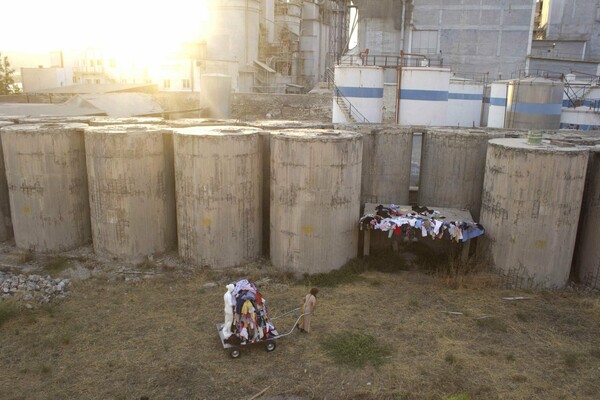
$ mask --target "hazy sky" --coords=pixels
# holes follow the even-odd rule
[[[148,48],[163,48],[171,45],[174,41],[189,40],[201,35],[205,25],[209,23],[208,0],[171,0],[167,1],[111,0],[21,0],[19,1],[3,1],[1,9],[2,16],[0,24],[0,52],[36,52],[85,47],[89,45],[125,49],[137,46]]]

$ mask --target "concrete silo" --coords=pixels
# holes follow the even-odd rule
[[[85,141],[94,250],[99,254],[131,261],[139,261],[152,254],[165,252],[175,247],[176,241],[175,189],[174,184],[172,132],[162,127],[149,125],[116,125],[112,126],[90,127],[85,130]]]
[[[486,233],[478,243],[478,255],[502,273],[512,287],[533,287],[562,288],[567,283],[572,263],[588,160],[588,149],[573,147],[560,147],[549,144],[529,144],[526,139],[496,139],[489,142],[480,222],[486,228]]]
[[[360,191],[362,160],[362,134],[337,130],[298,130],[279,131],[271,136],[271,214],[270,247],[271,262],[278,269],[292,272],[296,274],[328,272],[339,268],[357,255],[358,235],[358,221],[360,210]]]
[[[6,172],[3,153],[2,151],[1,140],[0,142],[0,241],[5,241],[9,239],[13,236],[12,225],[10,211],[10,205],[7,181],[6,178]],[[13,122],[5,121],[0,121],[0,135],[2,127],[13,125]]]
[[[480,208],[485,169],[487,146],[489,139],[504,137],[504,133],[490,133],[482,129],[450,129],[428,128],[423,135],[418,196],[418,204],[425,206],[456,208],[470,210],[474,219],[478,221]]]
[[[600,218],[600,146],[597,146],[590,151],[586,183],[580,221],[580,228],[575,257],[575,270],[580,281],[587,286],[593,288],[600,289]]]
[[[197,127],[176,129],[174,137],[175,171],[177,210],[178,244],[180,257],[204,265],[209,265],[215,268],[231,267],[254,260],[261,255],[262,225],[262,169],[259,144],[259,129],[255,128],[218,126],[216,127]]]
[[[39,124],[16,125],[2,128],[2,142],[15,240],[17,247],[37,251],[64,251],[86,244],[90,239],[90,216],[83,130],[88,125],[75,123],[69,124],[54,123],[50,124]]]

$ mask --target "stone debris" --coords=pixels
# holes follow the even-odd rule
[[[24,302],[33,302],[41,304],[46,304],[58,299],[63,299],[69,295],[69,289],[71,285],[71,279],[52,278],[51,276],[14,274],[4,272],[0,272],[0,300],[15,296],[14,297]]]

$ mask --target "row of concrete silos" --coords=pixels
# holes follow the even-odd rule
[[[101,253],[126,258],[160,251],[176,241],[175,233],[167,234],[154,245],[144,248],[138,240],[156,229],[162,232],[177,232],[180,252],[183,258],[218,267],[234,265],[256,257],[264,249],[265,231],[270,232],[271,258],[276,267],[298,272],[322,272],[337,268],[357,253],[356,219],[360,202],[404,203],[407,198],[412,136],[414,129],[385,126],[347,126],[358,133],[315,129],[305,130],[298,128],[271,134],[259,128],[223,127],[177,129],[173,139],[173,160],[169,160],[171,142],[163,127],[131,127],[88,128],[84,139],[88,173],[59,186],[66,197],[65,187],[88,194],[73,182],[88,180],[95,248]],[[514,132],[430,128],[425,130],[421,169],[419,202],[426,205],[470,209],[475,216],[483,202],[481,220],[488,232],[487,251],[495,267],[508,272],[520,268],[521,277],[531,277],[539,286],[563,286],[570,268],[569,257],[573,255],[573,243],[555,244],[562,233],[574,242],[572,220],[577,230],[578,206],[581,202],[580,179],[586,173],[580,169],[582,149],[554,150],[555,146],[533,146],[524,148],[520,142],[509,142],[485,157],[488,140]],[[28,182],[12,182],[11,189],[38,196],[50,188],[32,179]],[[55,154],[45,158],[80,170],[81,160],[72,152],[69,162]],[[75,213],[62,210],[55,221],[45,213],[39,222],[56,225]],[[581,236],[580,244],[599,235],[593,223]],[[584,245],[581,265],[594,264],[594,254]],[[500,184],[492,180],[507,166],[516,168]],[[528,262],[531,245],[544,253],[539,262]],[[573,169],[550,182],[543,172]],[[159,209],[177,211],[177,230],[169,218]],[[170,206],[166,195],[175,185],[177,207]],[[563,200],[553,201],[548,193],[554,187],[559,188]],[[532,161],[537,152],[548,153],[551,161]],[[539,198],[531,207],[538,207],[538,211],[528,210],[524,198]],[[553,234],[546,223],[557,220],[562,228]],[[534,156],[522,158],[507,156],[514,149]],[[546,237],[536,239],[535,222],[539,222]],[[597,211],[597,201],[587,202],[590,216]],[[264,182],[270,182],[269,201],[265,198]],[[37,149],[24,157],[45,154],[46,150]],[[13,207],[15,213],[34,209],[30,207]],[[525,218],[528,212],[537,216],[533,222]],[[276,131],[287,126],[270,122]],[[153,241],[146,237],[142,243],[149,246]],[[499,147],[493,139],[488,148]],[[55,230],[57,238],[63,237],[59,230]],[[15,161],[11,159],[7,176]],[[499,161],[492,162],[499,151]],[[547,168],[554,161],[558,167]],[[561,158],[563,151],[571,156]]]

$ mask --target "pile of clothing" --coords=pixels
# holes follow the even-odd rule
[[[280,335],[274,325],[270,322],[267,309],[266,302],[258,290],[255,284],[244,279],[237,282],[231,294],[234,300],[235,307],[234,318],[234,325],[231,336],[225,342],[231,344],[242,345],[272,338]]]
[[[439,211],[417,206],[412,206],[412,212],[401,212],[399,206],[392,204],[387,206],[379,205],[375,208],[376,214],[367,214],[360,218],[360,229],[380,230],[384,232],[388,232],[388,237],[397,236],[403,236],[409,239],[428,236],[434,239],[448,238],[453,241],[457,242],[465,242],[470,239],[477,237],[485,233],[483,226],[477,223],[466,221],[448,221]]]

